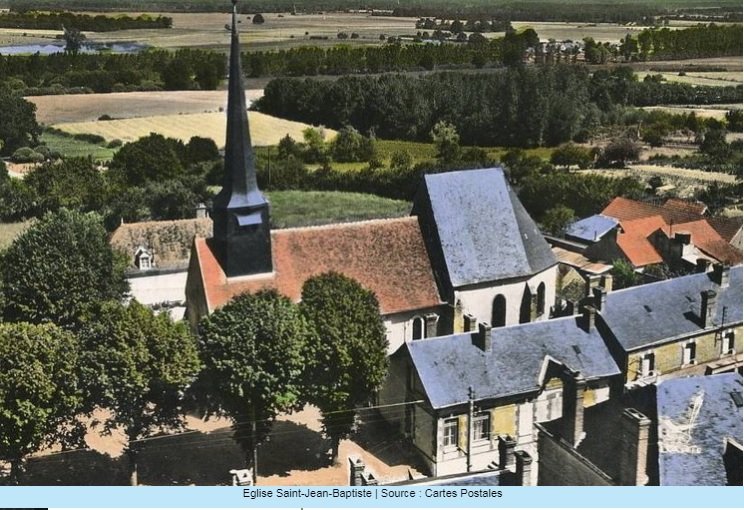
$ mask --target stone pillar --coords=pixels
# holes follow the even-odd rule
[[[357,459],[355,460],[350,457],[348,458],[350,469],[349,486],[363,486],[365,481],[364,478],[365,465],[361,459]]]
[[[635,409],[629,408],[624,411],[621,416],[620,461],[620,468],[618,478],[619,484],[627,486],[646,485],[648,478],[646,471],[648,452],[649,429],[651,422],[647,417]]]
[[[438,336],[437,325],[439,319],[438,315],[434,313],[430,313],[425,316],[425,338],[432,338]]]

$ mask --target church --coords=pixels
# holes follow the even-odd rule
[[[557,259],[509,185],[501,168],[480,169],[424,175],[409,217],[286,229],[270,229],[270,205],[258,186],[244,93],[236,19],[233,14],[229,71],[224,185],[212,204],[213,237],[195,237],[191,250],[186,287],[186,316],[194,329],[200,319],[242,293],[271,288],[298,302],[304,282],[311,277],[331,270],[353,278],[376,294],[387,332],[390,353],[395,352],[404,342],[470,330],[476,324],[484,321],[495,327],[546,320],[555,300]]]

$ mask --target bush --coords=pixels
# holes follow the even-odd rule
[[[103,114],[97,119],[100,121],[106,121],[115,120],[111,116],[107,114]]]
[[[262,24],[266,21],[265,20],[262,14],[258,13],[253,16],[252,21],[253,24]]]
[[[87,133],[78,133],[73,135],[73,138],[77,140],[87,142],[92,144],[101,145],[106,143],[105,137],[99,135]]]
[[[107,145],[108,148],[117,148],[122,146],[123,145],[123,141],[120,139],[112,139]]]
[[[35,151],[29,147],[21,147],[15,151],[11,157],[11,161],[18,163],[32,163],[41,162],[45,159],[44,155],[39,153]]]
[[[572,143],[567,143],[555,149],[551,155],[550,162],[554,165],[568,167],[575,165],[582,169],[588,168],[591,165],[593,158],[590,150]]]

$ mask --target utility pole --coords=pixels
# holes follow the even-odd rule
[[[473,427],[474,403],[475,397],[475,393],[471,385],[468,389],[468,402],[469,406],[468,410],[467,431],[467,472],[470,472],[472,468],[472,462],[471,451],[472,447]]]

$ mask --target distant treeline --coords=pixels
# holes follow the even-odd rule
[[[706,58],[742,55],[742,25],[717,25],[713,23],[681,30],[672,30],[668,28],[656,29],[645,29],[636,36],[628,35],[620,46],[619,50],[626,60],[654,60],[677,59]]]
[[[132,29],[172,28],[172,18],[163,16],[154,17],[144,14],[134,17],[123,15],[114,17],[101,15],[93,16],[68,12],[47,12],[25,11],[0,14],[0,28],[38,29],[59,30],[63,27],[70,28],[75,28],[82,31],[105,32]]]
[[[443,119],[454,124],[464,145],[526,147],[558,144],[574,139],[586,139],[598,126],[615,121],[620,108],[627,106],[675,103],[694,104],[742,102],[742,87],[696,87],[677,83],[637,82],[631,69],[622,67],[612,71],[600,70],[592,74],[584,67],[571,66],[508,68],[498,72],[483,74],[448,72],[416,78],[403,75],[344,77],[334,81],[283,78],[270,81],[256,107],[261,111],[284,118],[336,128],[351,125],[363,133],[374,132],[379,138],[428,141],[435,123]]]
[[[64,54],[19,56],[0,56],[0,75],[7,86],[26,95],[38,95],[77,92],[117,92],[141,90],[188,90],[192,89],[215,90],[226,74],[226,59],[223,54],[201,50],[179,50],[175,52],[163,51],[147,51],[137,54],[80,54],[73,56]]]
[[[520,63],[526,49],[534,46],[540,41],[537,33],[532,28],[519,33],[509,33],[503,38],[489,40],[479,35],[466,43],[414,44],[405,45],[396,43],[364,47],[339,46],[330,48],[304,47],[274,52],[259,52],[243,54],[243,69],[250,77],[270,76],[300,76],[375,73],[393,71],[429,70],[439,67],[473,67],[480,68],[486,65],[510,65]]]

